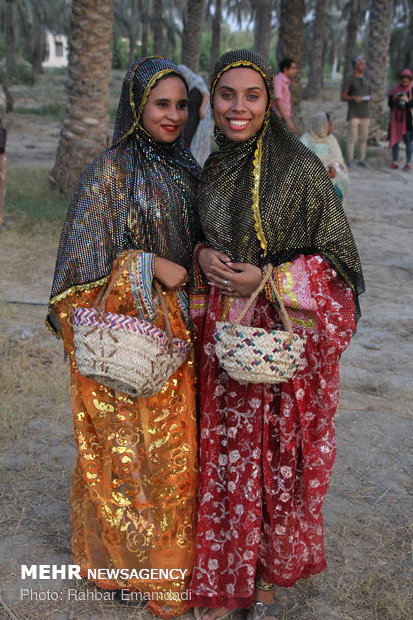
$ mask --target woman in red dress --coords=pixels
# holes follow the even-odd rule
[[[250,608],[250,618],[277,616],[274,594],[275,586],[292,586],[296,581],[326,569],[323,545],[323,523],[321,509],[330,479],[335,455],[334,415],[339,397],[338,358],[348,345],[359,314],[357,297],[364,289],[360,261],[345,214],[327,173],[319,159],[297,140],[272,111],[272,69],[258,53],[233,49],[218,60],[211,82],[211,95],[215,124],[215,137],[220,149],[206,161],[199,191],[200,218],[206,241],[196,252],[190,315],[197,330],[200,386],[200,479],[198,528],[191,594],[198,615],[209,620],[226,616],[236,608]],[[214,339],[216,321],[233,321],[263,278],[262,268],[269,263],[273,266],[272,276],[287,309],[296,333],[307,336],[302,368],[290,381],[274,385],[241,383],[231,379],[219,364],[215,354]],[[243,323],[275,330],[281,328],[271,287],[267,285],[245,317]]]

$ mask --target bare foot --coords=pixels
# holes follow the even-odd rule
[[[223,608],[212,609],[208,608],[204,608],[204,609],[198,617],[201,620],[218,620],[226,617],[234,611],[228,608],[222,607]]]

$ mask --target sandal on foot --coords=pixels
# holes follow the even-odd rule
[[[247,620],[264,620],[267,616],[271,616],[277,618],[279,617],[279,608],[278,604],[274,602],[273,604],[269,605],[264,604],[258,601],[253,604],[248,611]]]

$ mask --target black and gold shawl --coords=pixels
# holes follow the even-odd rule
[[[126,249],[140,249],[168,259],[189,269],[194,245],[199,239],[199,222],[196,207],[196,192],[200,174],[200,168],[181,136],[173,144],[159,144],[147,133],[139,121],[150,91],[162,77],[174,73],[184,79],[173,62],[157,57],[149,57],[134,62],[125,75],[115,125],[112,146],[104,151],[83,173],[68,210],[60,241],[47,321],[56,334],[60,330],[52,305],[72,292],[100,285],[107,279],[115,259]]]
[[[353,289],[355,294],[356,316],[360,316],[357,296],[364,291],[364,282],[359,257],[349,225],[341,203],[326,171],[319,159],[293,135],[271,108],[273,93],[273,78],[271,67],[259,53],[247,50],[230,50],[217,61],[211,80],[211,102],[218,80],[225,71],[241,66],[251,68],[259,72],[263,78],[268,92],[268,104],[263,126],[257,134],[245,142],[235,142],[228,139],[215,126],[215,138],[220,150],[211,154],[204,167],[198,194],[198,201],[201,223],[208,245],[228,255],[234,261],[251,263],[258,266],[271,262],[274,266],[289,260],[299,254],[320,254],[333,266]]]

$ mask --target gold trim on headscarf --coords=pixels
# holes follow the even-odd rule
[[[260,206],[259,192],[261,168],[262,146],[262,138],[267,128],[267,122],[265,122],[263,130],[257,142],[257,146],[254,154],[253,167],[253,175],[252,198],[253,196],[252,208],[255,224],[254,224],[257,235],[257,237],[264,252],[264,257],[267,255],[268,245],[263,229],[259,206]]]

